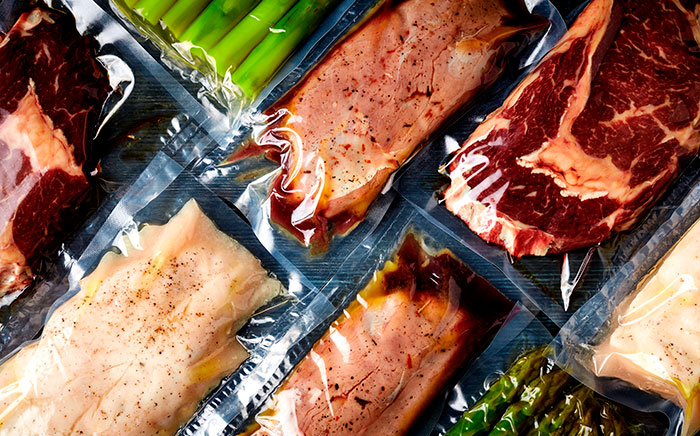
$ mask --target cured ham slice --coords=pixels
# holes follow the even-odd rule
[[[698,368],[700,364],[700,329],[696,324],[700,318],[700,270],[697,265],[700,258],[700,223],[696,223],[661,262],[650,277],[645,280],[634,294],[627,298],[615,313],[612,333],[600,346],[596,347],[594,357],[595,371],[598,376],[621,378],[642,389],[655,392],[673,401],[686,410],[682,435],[694,435],[700,428],[700,380],[698,376]]]
[[[597,244],[614,232],[630,229],[677,175],[683,160],[695,155],[700,147],[700,9],[696,1],[593,0],[564,37],[510,95],[502,106],[477,128],[444,170],[452,180],[444,195],[445,205],[485,241],[504,247],[515,257],[562,252]]]
[[[123,255],[112,252],[105,255],[95,270],[80,281],[80,291],[52,314],[39,340],[25,347],[0,366],[0,435],[61,435],[65,434],[136,435],[173,434],[182,423],[191,416],[206,393],[247,358],[248,354],[234,335],[255,310],[282,291],[281,284],[270,277],[253,254],[217,229],[192,199],[164,226],[146,226],[139,234],[139,248],[132,247],[126,238],[127,250]]]
[[[544,19],[530,15],[520,0],[448,0],[429,2],[422,0],[408,0],[399,2],[390,2],[329,54],[324,61],[309,74],[306,79],[268,113],[274,125],[256,139],[259,146],[277,148],[281,153],[281,173],[273,184],[270,201],[272,219],[306,244],[324,247],[333,233],[344,233],[361,221],[389,178],[444,121],[482,89],[495,80],[503,68],[503,60],[517,45],[512,41],[545,25]]]
[[[77,33],[73,18],[61,12],[39,8],[23,14],[0,43],[0,161],[0,296],[22,290],[32,280],[34,263],[45,249],[53,245],[65,226],[67,215],[76,208],[90,187],[84,169],[91,152],[91,135],[110,88],[107,72],[94,56],[96,42]]]
[[[409,235],[401,247],[395,260],[387,263],[383,269],[313,348],[275,395],[269,409],[258,415],[257,421],[261,427],[254,436],[283,435],[405,435],[422,411],[440,391],[456,369],[484,344],[510,311],[511,304],[483,279],[478,277],[448,253],[443,252],[434,257],[426,254],[413,235]]]

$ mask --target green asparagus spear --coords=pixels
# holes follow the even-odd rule
[[[613,434],[617,435],[634,434],[638,434],[638,431],[630,431],[625,421],[615,414],[611,417],[613,424],[615,433]]]
[[[612,407],[604,401],[599,401],[603,404],[599,409],[598,420],[601,436],[615,436],[627,434],[624,424],[617,418],[617,414],[614,408]]]
[[[291,55],[297,46],[302,42],[315,30],[327,13],[337,0],[300,0],[274,27],[279,30],[269,34],[251,53],[232,75],[232,79],[243,91],[246,95],[252,98],[256,96],[272,78]]]
[[[594,416],[594,412],[598,410],[592,406],[592,396],[578,406],[579,416],[575,419],[573,429],[569,432],[569,436],[597,436],[599,435]]]
[[[179,39],[182,34],[185,30],[204,9],[208,5],[210,0],[177,0],[162,18],[163,23],[168,27],[175,37]]]
[[[173,4],[176,0],[139,0],[134,7],[135,10],[140,11],[141,14],[149,23],[156,25]]]
[[[204,48],[207,52],[243,18],[258,2],[258,0],[213,0],[185,31],[180,36],[180,41],[190,41],[195,45]]]
[[[565,396],[565,399],[554,406],[539,422],[537,428],[533,428],[528,432],[528,436],[548,436],[562,433],[568,435],[568,431],[564,433],[567,428],[566,424],[574,421],[573,417],[576,411],[581,409],[582,405],[586,404],[592,397],[592,391],[584,386],[580,386],[571,393]]]
[[[505,374],[493,383],[485,394],[470,410],[466,411],[457,423],[447,432],[446,436],[472,436],[484,431],[489,430],[516,396],[520,394],[524,386],[540,375],[541,368],[547,363],[547,347],[541,347],[527,353],[518,359]]]
[[[489,436],[511,435],[518,434],[533,416],[539,411],[549,409],[556,401],[563,388],[569,380],[569,375],[565,372],[560,370],[556,370],[552,372],[541,376],[526,386],[518,401],[509,407],[494,427]]]
[[[230,67],[235,70],[258,44],[269,34],[272,28],[296,2],[296,0],[263,0],[222,39],[208,52],[217,61],[217,69],[222,75]]]
[[[124,0],[123,3],[128,7],[133,9],[138,0]]]

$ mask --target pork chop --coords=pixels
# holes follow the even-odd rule
[[[504,58],[516,48],[515,40],[527,33],[544,26],[546,20],[529,14],[520,0],[444,0],[439,2],[424,0],[407,0],[398,2],[390,2],[339,45],[289,94],[268,112],[276,122],[256,139],[259,145],[277,148],[281,151],[281,171],[270,192],[271,218],[306,244],[325,246],[333,233],[344,233],[361,221],[389,178],[443,122],[481,90],[495,80],[503,68]]]

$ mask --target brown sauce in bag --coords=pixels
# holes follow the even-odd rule
[[[424,409],[442,389],[457,368],[484,346],[512,308],[512,303],[500,294],[487,282],[476,275],[447,251],[430,256],[413,234],[409,234],[398,250],[395,258],[384,266],[318,342],[276,393],[268,409],[258,415],[257,420],[261,427],[254,435],[350,435],[405,434]]]

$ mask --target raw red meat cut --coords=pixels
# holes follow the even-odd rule
[[[503,105],[480,125],[444,169],[452,180],[444,195],[445,205],[484,240],[504,247],[515,257],[562,252],[596,244],[607,238],[611,232],[629,230],[678,174],[683,161],[697,153],[700,143],[700,5],[697,0],[593,0],[564,37],[510,95]]]
[[[78,33],[73,18],[64,13],[44,8],[35,8],[23,14],[0,43],[0,296],[21,290],[31,282],[34,264],[41,253],[54,243],[65,222],[67,213],[74,209],[90,187],[83,167],[89,159],[92,135],[98,117],[110,88],[107,72],[95,57],[95,41]]]

